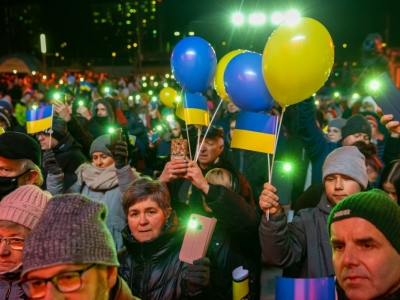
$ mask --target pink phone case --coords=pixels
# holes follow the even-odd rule
[[[208,248],[211,238],[217,221],[218,220],[214,218],[210,218],[195,214],[191,214],[189,224],[186,231],[179,257],[181,261],[192,264],[194,260],[204,257]]]

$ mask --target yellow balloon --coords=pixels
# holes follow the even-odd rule
[[[177,91],[174,89],[170,87],[164,87],[160,92],[160,99],[162,103],[166,106],[170,108],[174,108],[174,104],[178,95]]]
[[[285,106],[297,103],[308,98],[322,87],[331,72],[334,60],[334,47],[332,39],[328,31],[322,24],[315,20],[310,18],[301,18],[297,25],[282,24],[274,31],[268,40],[264,49],[262,63],[264,79],[269,90],[274,99],[280,104]]]
[[[0,126],[0,135],[4,133],[5,132],[3,128]]]
[[[217,94],[224,100],[230,102],[230,100],[226,92],[224,84],[224,73],[227,66],[231,59],[237,55],[241,53],[246,52],[246,50],[242,50],[238,49],[240,50],[235,50],[228,53],[218,62],[214,79],[214,84]]]

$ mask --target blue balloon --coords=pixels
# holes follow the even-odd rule
[[[226,92],[233,103],[242,110],[255,112],[268,111],[272,108],[274,101],[264,81],[262,71],[262,55],[254,52],[244,52],[233,57],[226,67],[224,75],[224,81]]]
[[[201,38],[192,36],[182,39],[175,47],[171,56],[171,64],[172,72],[182,89],[191,93],[204,93],[210,85],[214,77],[216,69],[217,61],[215,51],[207,41]]]

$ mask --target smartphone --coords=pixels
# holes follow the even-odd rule
[[[152,111],[153,110],[157,109],[157,102],[152,101],[151,104]]]
[[[217,220],[214,218],[210,218],[195,214],[191,214],[184,238],[179,256],[179,259],[184,262],[191,264],[193,264],[193,261],[203,257],[205,257]]]
[[[177,139],[172,139],[171,144],[171,160],[180,159],[185,159],[187,156],[187,140],[185,139],[181,139],[175,138]]]
[[[287,205],[291,202],[291,197],[293,181],[292,171],[290,166],[291,165],[287,163],[282,161],[274,161],[272,174],[270,182],[277,190],[276,194],[279,198],[278,203],[282,205]]]
[[[152,136],[151,134],[150,140],[152,143],[156,143],[159,138],[159,135],[156,131],[155,134],[154,132]]]
[[[392,119],[395,121],[400,121],[400,92],[395,85],[387,73],[383,73],[375,79],[365,86],[365,89],[374,100],[381,109],[384,114],[393,114],[394,118]]]
[[[121,128],[117,128],[113,131],[115,132],[110,133],[110,150],[111,152],[115,151],[115,148],[118,141],[122,140],[122,130]]]

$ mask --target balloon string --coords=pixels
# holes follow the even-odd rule
[[[217,107],[212,117],[209,125],[206,130],[205,134],[201,143],[200,147],[199,147],[195,157],[195,162],[199,161],[198,160],[198,157],[204,143],[205,139],[212,124],[218,111],[224,100],[222,99],[221,98],[220,102]]]
[[[269,181],[271,184],[271,172],[270,159],[270,155],[271,154],[267,153],[268,163],[268,171]],[[269,220],[269,208],[266,212],[266,219]]]
[[[189,157],[191,161],[192,159],[191,146],[189,134],[187,122],[186,118],[185,111],[184,111],[184,115],[186,131],[188,143],[189,153]],[[182,88],[181,93],[181,100],[185,101],[185,96],[183,99],[182,96],[184,91]],[[184,106],[183,109],[184,110]]]

